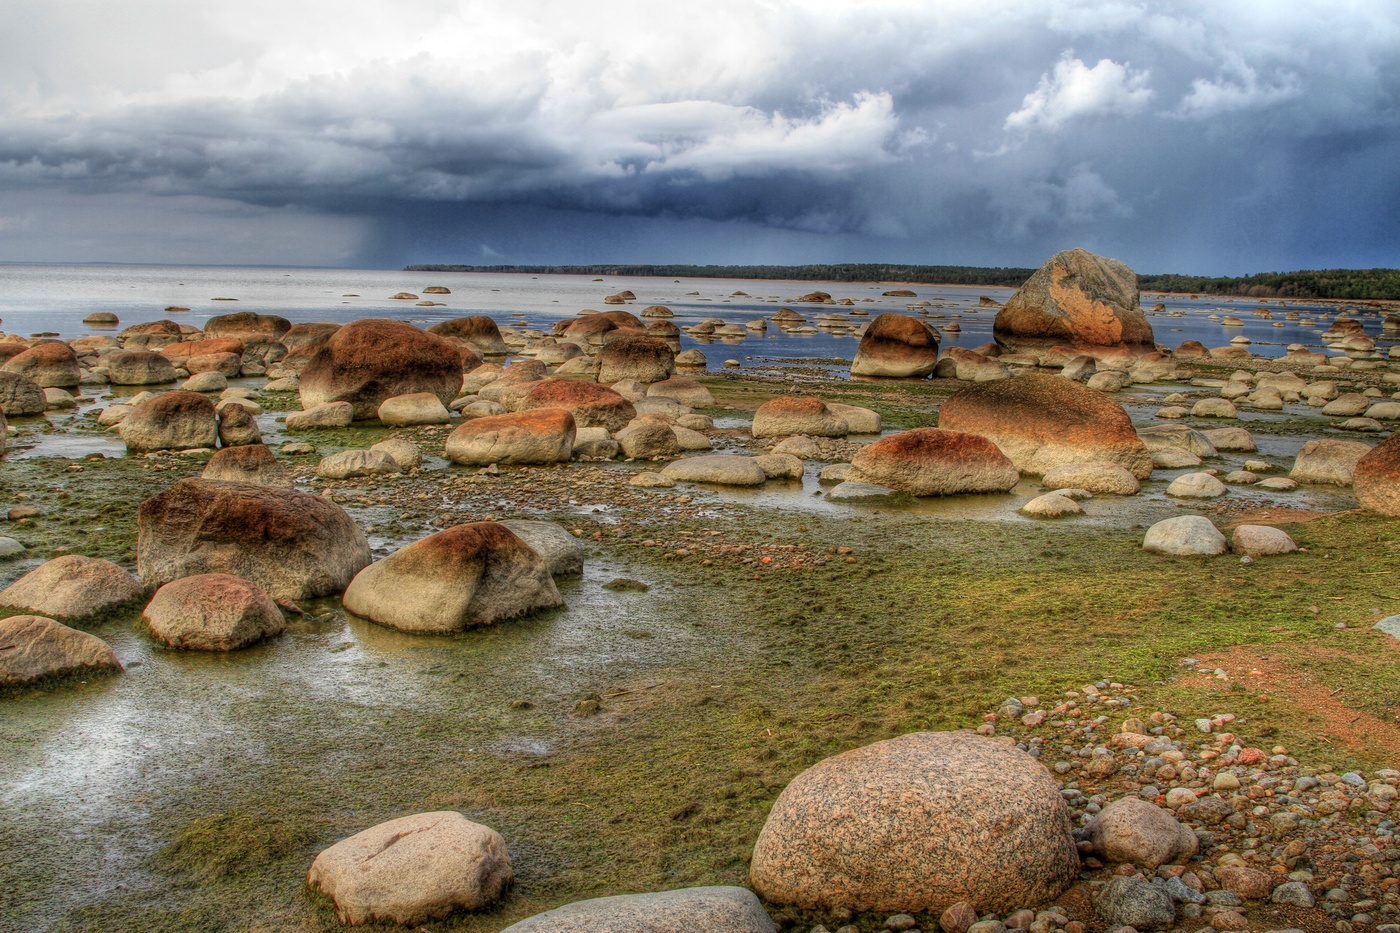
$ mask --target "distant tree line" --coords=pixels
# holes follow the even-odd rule
[[[430,264],[406,266],[406,272],[458,272],[692,278],[761,279],[888,283],[911,283],[1020,287],[1036,270],[1025,268],[846,263],[791,266],[769,265],[454,265]],[[1400,300],[1400,269],[1333,269],[1258,274],[1240,277],[1214,277],[1179,275],[1139,275],[1139,288],[1144,291],[1278,298],[1359,300]]]

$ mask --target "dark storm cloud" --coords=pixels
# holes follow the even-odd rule
[[[1087,245],[1149,270],[1232,271],[1303,265],[1400,264],[1400,172],[1400,16],[1389,2],[1333,6],[1185,3],[1170,6],[1107,2],[934,4],[789,2],[593,6],[586,17],[559,3],[348,2],[277,5],[250,0],[209,19],[154,26],[170,4],[134,4],[137,21],[153,30],[97,76],[89,63],[66,73],[35,51],[60,24],[80,47],[107,48],[81,29],[70,4],[21,7],[0,78],[0,192],[47,192],[79,211],[89,204],[100,227],[102,198],[248,206],[276,219],[291,211],[381,229],[362,248],[369,259],[398,254],[384,237],[416,217],[414,242],[502,239],[505,216],[542,226],[527,238],[537,260],[648,259],[580,253],[578,239],[559,235],[559,255],[548,255],[549,229],[568,222],[600,232],[588,248],[605,251],[608,225],[684,238],[686,220],[695,221],[697,261],[766,260],[747,251],[826,238],[856,259],[1033,264],[1064,245]],[[205,65],[176,54],[164,78],[152,74],[149,54],[189,37]],[[0,205],[0,252],[21,221]],[[725,254],[725,240],[747,243],[744,256]]]

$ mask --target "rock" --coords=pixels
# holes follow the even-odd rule
[[[598,377],[600,383],[609,384],[625,379],[634,379],[646,383],[656,383],[670,378],[675,370],[675,354],[663,339],[646,336],[624,336],[607,343],[601,349],[598,356],[600,367]]]
[[[1057,518],[1072,515],[1083,514],[1083,510],[1074,499],[1055,493],[1048,493],[1029,500],[1020,508],[1021,512],[1029,516],[1039,518]]]
[[[754,457],[755,462],[762,468],[767,478],[772,479],[801,479],[805,472],[805,463],[799,458],[789,454],[767,454]]]
[[[707,436],[699,432],[677,425],[670,425],[671,429],[681,450],[686,451],[705,451],[712,450],[714,445]]]
[[[1209,473],[1198,472],[1181,475],[1170,483],[1166,491],[1167,495],[1186,498],[1213,498],[1228,494],[1228,488],[1218,479]]]
[[[1257,488],[1275,491],[1291,491],[1297,488],[1297,481],[1284,477],[1273,477],[1261,481],[1256,484]]]
[[[939,922],[940,929],[945,933],[966,933],[979,919],[975,906],[966,901],[960,901],[947,908],[941,915]]]
[[[117,335],[125,349],[155,349],[180,341],[183,335],[180,325],[170,320],[159,320],[151,322],[145,322],[125,328]]]
[[[452,419],[443,401],[433,392],[417,392],[391,397],[383,401],[375,411],[380,423],[390,427],[447,424]]]
[[[354,419],[354,406],[348,402],[329,402],[298,412],[291,412],[287,414],[285,422],[287,429],[296,431],[341,428],[350,426]]]
[[[292,478],[277,460],[271,450],[262,444],[253,444],[245,446],[226,447],[218,451],[211,457],[201,474],[201,478],[207,480],[237,482],[286,488],[292,488]]]
[[[76,354],[67,344],[57,340],[40,340],[22,352],[10,358],[3,366],[3,371],[25,377],[42,388],[76,388],[81,382],[81,371]]]
[[[54,620],[34,615],[18,615],[0,620],[0,686],[30,683],[53,677],[75,676],[120,671],[122,667],[112,649],[98,637],[68,627]]]
[[[1107,864],[1128,863],[1150,872],[1161,865],[1182,862],[1194,855],[1198,848],[1198,841],[1194,833],[1168,812],[1141,798],[1129,796],[1116,800],[1090,819],[1087,827],[1095,853]]]
[[[260,429],[251,409],[241,404],[225,404],[217,409],[218,415],[217,431],[220,443],[226,447],[234,447],[261,444],[261,436]]]
[[[575,576],[583,573],[584,553],[581,542],[556,522],[527,520],[504,520],[499,523],[511,531],[544,559],[547,568],[552,576]]]
[[[1102,461],[1121,465],[1139,479],[1146,479],[1153,470],[1149,452],[1133,428],[1128,415],[1118,403],[1075,382],[1055,376],[1027,375],[1012,379],[968,386],[943,402],[939,414],[939,427],[983,436],[994,442],[1021,472],[1039,475],[1062,464]]]
[[[829,502],[898,506],[914,503],[914,499],[910,494],[882,485],[849,480],[839,482],[826,496]]]
[[[228,387],[228,379],[220,373],[214,372],[203,372],[192,375],[179,387],[186,391],[206,393],[211,392],[219,392]]]
[[[939,338],[936,331],[922,320],[903,314],[883,313],[872,319],[863,333],[851,366],[851,375],[867,377],[921,378],[931,375],[938,362]]]
[[[429,812],[390,820],[339,841],[316,856],[306,882],[332,899],[340,922],[355,925],[386,921],[411,926],[444,919],[458,910],[475,910],[496,904],[514,878],[504,840],[493,829],[470,821],[457,812]]]
[[[753,457],[719,454],[686,458],[674,461],[662,469],[662,474],[674,480],[738,486],[751,486],[762,485],[767,478],[762,468]]]
[[[1042,478],[1042,484],[1046,489],[1079,488],[1094,494],[1133,495],[1139,491],[1140,484],[1135,476],[1123,467],[1108,462],[1089,462],[1062,465],[1047,471]]]
[[[1356,464],[1374,448],[1364,442],[1327,439],[1317,439],[1305,443],[1296,458],[1290,477],[1299,482],[1345,486],[1351,485]]]
[[[447,633],[490,624],[563,604],[544,559],[508,528],[497,522],[476,522],[454,526],[409,545],[359,571],[341,598],[346,610],[386,626],[410,632]]]
[[[603,427],[577,429],[572,454],[575,459],[584,460],[610,460],[617,456],[620,446]]]
[[[1379,433],[1384,431],[1385,427],[1374,419],[1362,417],[1348,418],[1336,425],[1337,429],[1348,431],[1372,433]],[[46,390],[46,392],[59,391],[57,390]]]
[[[129,451],[135,453],[163,450],[178,450],[215,446],[218,438],[218,423],[214,404],[204,395],[178,390],[156,395],[134,406],[130,412],[119,424],[118,430]]]
[[[861,448],[852,459],[850,481],[881,485],[916,496],[948,495],[1008,491],[1019,481],[1019,471],[991,440],[975,435],[937,428],[916,428],[890,435]]]
[[[679,455],[681,451],[679,440],[675,432],[669,424],[653,418],[637,418],[616,434],[616,441],[625,457],[629,459],[668,459]]]
[[[1147,931],[1168,928],[1175,922],[1175,908],[1169,895],[1140,878],[1118,876],[1111,879],[1098,896],[1094,907],[1109,929],[1126,926],[1138,931]]]
[[[1346,393],[1339,396],[1323,405],[1321,413],[1325,415],[1337,417],[1352,417],[1362,415],[1371,405],[1372,399],[1360,393]]]
[[[229,338],[247,341],[254,338],[260,338],[265,340],[278,341],[291,330],[292,326],[288,319],[275,315],[265,315],[252,312],[237,312],[231,314],[212,317],[205,323],[204,332],[206,338]]]
[[[967,733],[913,733],[828,758],[797,776],[779,796],[757,841],[751,862],[751,882],[759,894],[772,903],[815,909],[845,908],[862,911],[940,913],[959,901],[968,901],[981,910],[1004,914],[1025,904],[1050,904],[1077,876],[1080,861],[1071,835],[1068,811],[1057,784],[1040,763],[1013,747]]]
[[[366,449],[347,449],[328,456],[321,459],[316,468],[316,475],[324,478],[337,480],[358,477],[380,475],[393,475],[402,472],[399,463],[386,452]]]
[[[283,632],[286,626],[281,612],[265,591],[250,582],[229,574],[213,573],[185,577],[170,582],[159,588],[143,612],[143,617],[157,638],[168,647],[193,650],[216,651],[236,650]]]
[[[226,378],[234,378],[240,375],[243,363],[240,356],[232,353],[218,353],[189,357],[184,363],[185,370],[193,374],[208,372],[218,373]]]
[[[745,888],[710,886],[651,893],[611,896],[576,902],[536,915],[506,928],[502,933],[700,933],[775,933],[776,928],[756,896]]]
[[[559,409],[535,409],[502,415],[482,417],[465,422],[453,430],[446,440],[446,457],[456,463],[469,465],[506,464],[543,464],[566,462],[572,457],[576,428],[572,414]]]
[[[410,471],[420,466],[422,462],[422,453],[414,443],[406,438],[400,437],[392,437],[371,446],[370,450],[374,452],[380,452],[389,456],[397,463],[400,470],[406,472]]]
[[[645,390],[648,397],[658,397],[671,398],[690,408],[703,408],[714,407],[716,403],[713,395],[707,387],[695,380],[682,377],[672,377],[663,381],[654,383]],[[680,365],[680,356],[678,355],[676,364]]]
[[[1061,344],[1099,357],[1109,347],[1139,354],[1155,352],[1154,334],[1140,306],[1136,273],[1120,262],[1077,249],[1058,253],[1038,269],[996,315],[992,332],[998,345],[1005,350],[1035,352]]]
[[[473,315],[436,323],[427,328],[427,333],[447,337],[452,337],[465,341],[484,356],[505,356],[510,352],[502,337],[499,327],[492,318],[484,315]]]
[[[110,383],[114,385],[152,385],[174,382],[177,378],[175,367],[167,358],[158,352],[141,350],[119,350],[108,354],[101,359]]]
[[[1140,438],[1151,452],[1172,449],[1184,450],[1200,458],[1210,458],[1218,456],[1217,449],[1204,432],[1196,430],[1184,425],[1153,425],[1142,429],[1138,433]],[[1242,431],[1245,429],[1226,428],[1219,431]]]
[[[673,488],[676,484],[675,480],[660,473],[646,471],[638,474],[629,481],[629,485],[641,488]]]
[[[0,536],[0,560],[6,560],[19,557],[26,553],[26,550],[22,543],[14,538],[6,536]],[[0,413],[0,431],[3,431],[3,413]]]
[[[1202,516],[1187,515],[1160,521],[1150,527],[1144,537],[1143,548],[1150,552],[1179,556],[1210,555],[1224,554],[1226,547],[1226,540],[1209,519]]]
[[[165,346],[158,352],[175,366],[186,367],[190,359],[205,356],[216,356],[231,355],[240,359],[246,348],[244,342],[237,338],[214,338],[189,341],[182,341]]]
[[[847,422],[833,412],[819,398],[782,396],[764,403],[755,411],[751,432],[755,439],[769,437],[785,437],[795,435],[804,435],[814,437],[842,437],[849,433]]]
[[[1262,900],[1270,897],[1274,887],[1274,876],[1268,872],[1242,866],[1223,865],[1215,867],[1214,872],[1217,881],[1222,888],[1233,893],[1246,900]]]
[[[1239,417],[1236,406],[1228,400],[1223,398],[1205,398],[1195,403],[1191,410],[1191,416],[1196,417],[1233,418]]]
[[[54,411],[70,410],[76,407],[76,400],[66,389],[58,388],[47,388],[43,390],[45,397],[45,411]]]
[[[707,366],[707,360],[702,351],[698,349],[690,349],[677,354],[675,358],[675,364],[678,369],[689,371],[704,371]]]
[[[1315,906],[1315,899],[1305,883],[1297,881],[1290,881],[1281,884],[1274,888],[1270,898],[1273,903],[1285,905],[1310,908]]]
[[[240,483],[185,479],[142,503],[137,514],[137,564],[142,580],[152,587],[186,576],[205,573],[228,573],[258,584],[275,599],[303,599],[340,593],[358,571],[370,563],[369,543],[342,507],[321,496],[294,490]]]
[[[876,412],[870,409],[838,403],[827,403],[827,407],[836,415],[845,420],[850,434],[867,434],[876,435],[880,434],[883,428],[881,416]]]
[[[572,414],[578,428],[600,427],[614,433],[625,427],[637,414],[635,406],[615,390],[595,383],[577,379],[559,378],[547,378],[533,385],[524,399],[520,410],[550,408],[565,410]]]
[[[1195,467],[1202,465],[1202,458],[1181,448],[1169,447],[1153,451],[1151,455],[1154,467],[1166,469],[1177,469]]]
[[[0,607],[25,610],[58,620],[73,621],[106,614],[124,607],[142,598],[146,594],[141,584],[127,571],[107,560],[77,555],[64,555],[45,562],[22,576],[0,593]]]
[[[300,396],[304,409],[335,401],[351,402],[356,419],[374,418],[380,405],[391,397],[421,392],[433,393],[444,406],[455,398],[462,383],[461,357],[453,343],[403,322],[384,319],[364,319],[347,324],[330,335],[300,373]]]
[[[1297,545],[1289,535],[1280,529],[1269,526],[1251,525],[1240,525],[1234,530],[1231,541],[1231,548],[1233,552],[1256,558],[1291,553],[1298,550]]]
[[[1361,508],[1387,516],[1400,516],[1400,432],[1396,432],[1356,460],[1353,470],[1352,481],[1353,491]]]
[[[93,312],[83,318],[83,323],[92,326],[114,326],[119,324],[119,318],[114,313],[108,312]]]
[[[17,417],[42,414],[45,409],[46,401],[43,388],[32,380],[19,374],[0,370],[0,409],[10,417]]]
[[[1217,451],[1253,452],[1258,449],[1251,433],[1243,427],[1227,427],[1207,430],[1201,432]]]

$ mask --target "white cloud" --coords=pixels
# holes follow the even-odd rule
[[[1255,69],[1241,60],[1231,62],[1233,75],[1219,77],[1213,80],[1198,78],[1192,81],[1191,89],[1181,100],[1173,115],[1185,118],[1209,118],[1225,113],[1249,109],[1260,109],[1296,98],[1302,93],[1302,83],[1295,73],[1281,70],[1271,82],[1261,81]]]
[[[1091,67],[1066,52],[1051,73],[1043,74],[1036,88],[1025,96],[1020,109],[1006,117],[1004,128],[1008,130],[1028,130],[1037,126],[1053,130],[1076,118],[1101,115],[1130,116],[1144,111],[1155,93],[1149,86],[1150,71],[1134,71],[1127,65],[1105,58]]]

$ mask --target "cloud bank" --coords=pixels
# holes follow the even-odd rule
[[[0,260],[200,261],[391,265],[416,261],[584,262],[597,261],[792,262],[838,260],[1035,265],[1056,249],[1082,244],[1148,271],[1238,272],[1326,265],[1400,265],[1400,11],[1387,0],[1342,5],[1192,2],[1160,5],[1124,2],[838,2],[799,0],[571,4],[547,0],[234,0],[203,10],[178,0],[10,0],[0,41]]]

